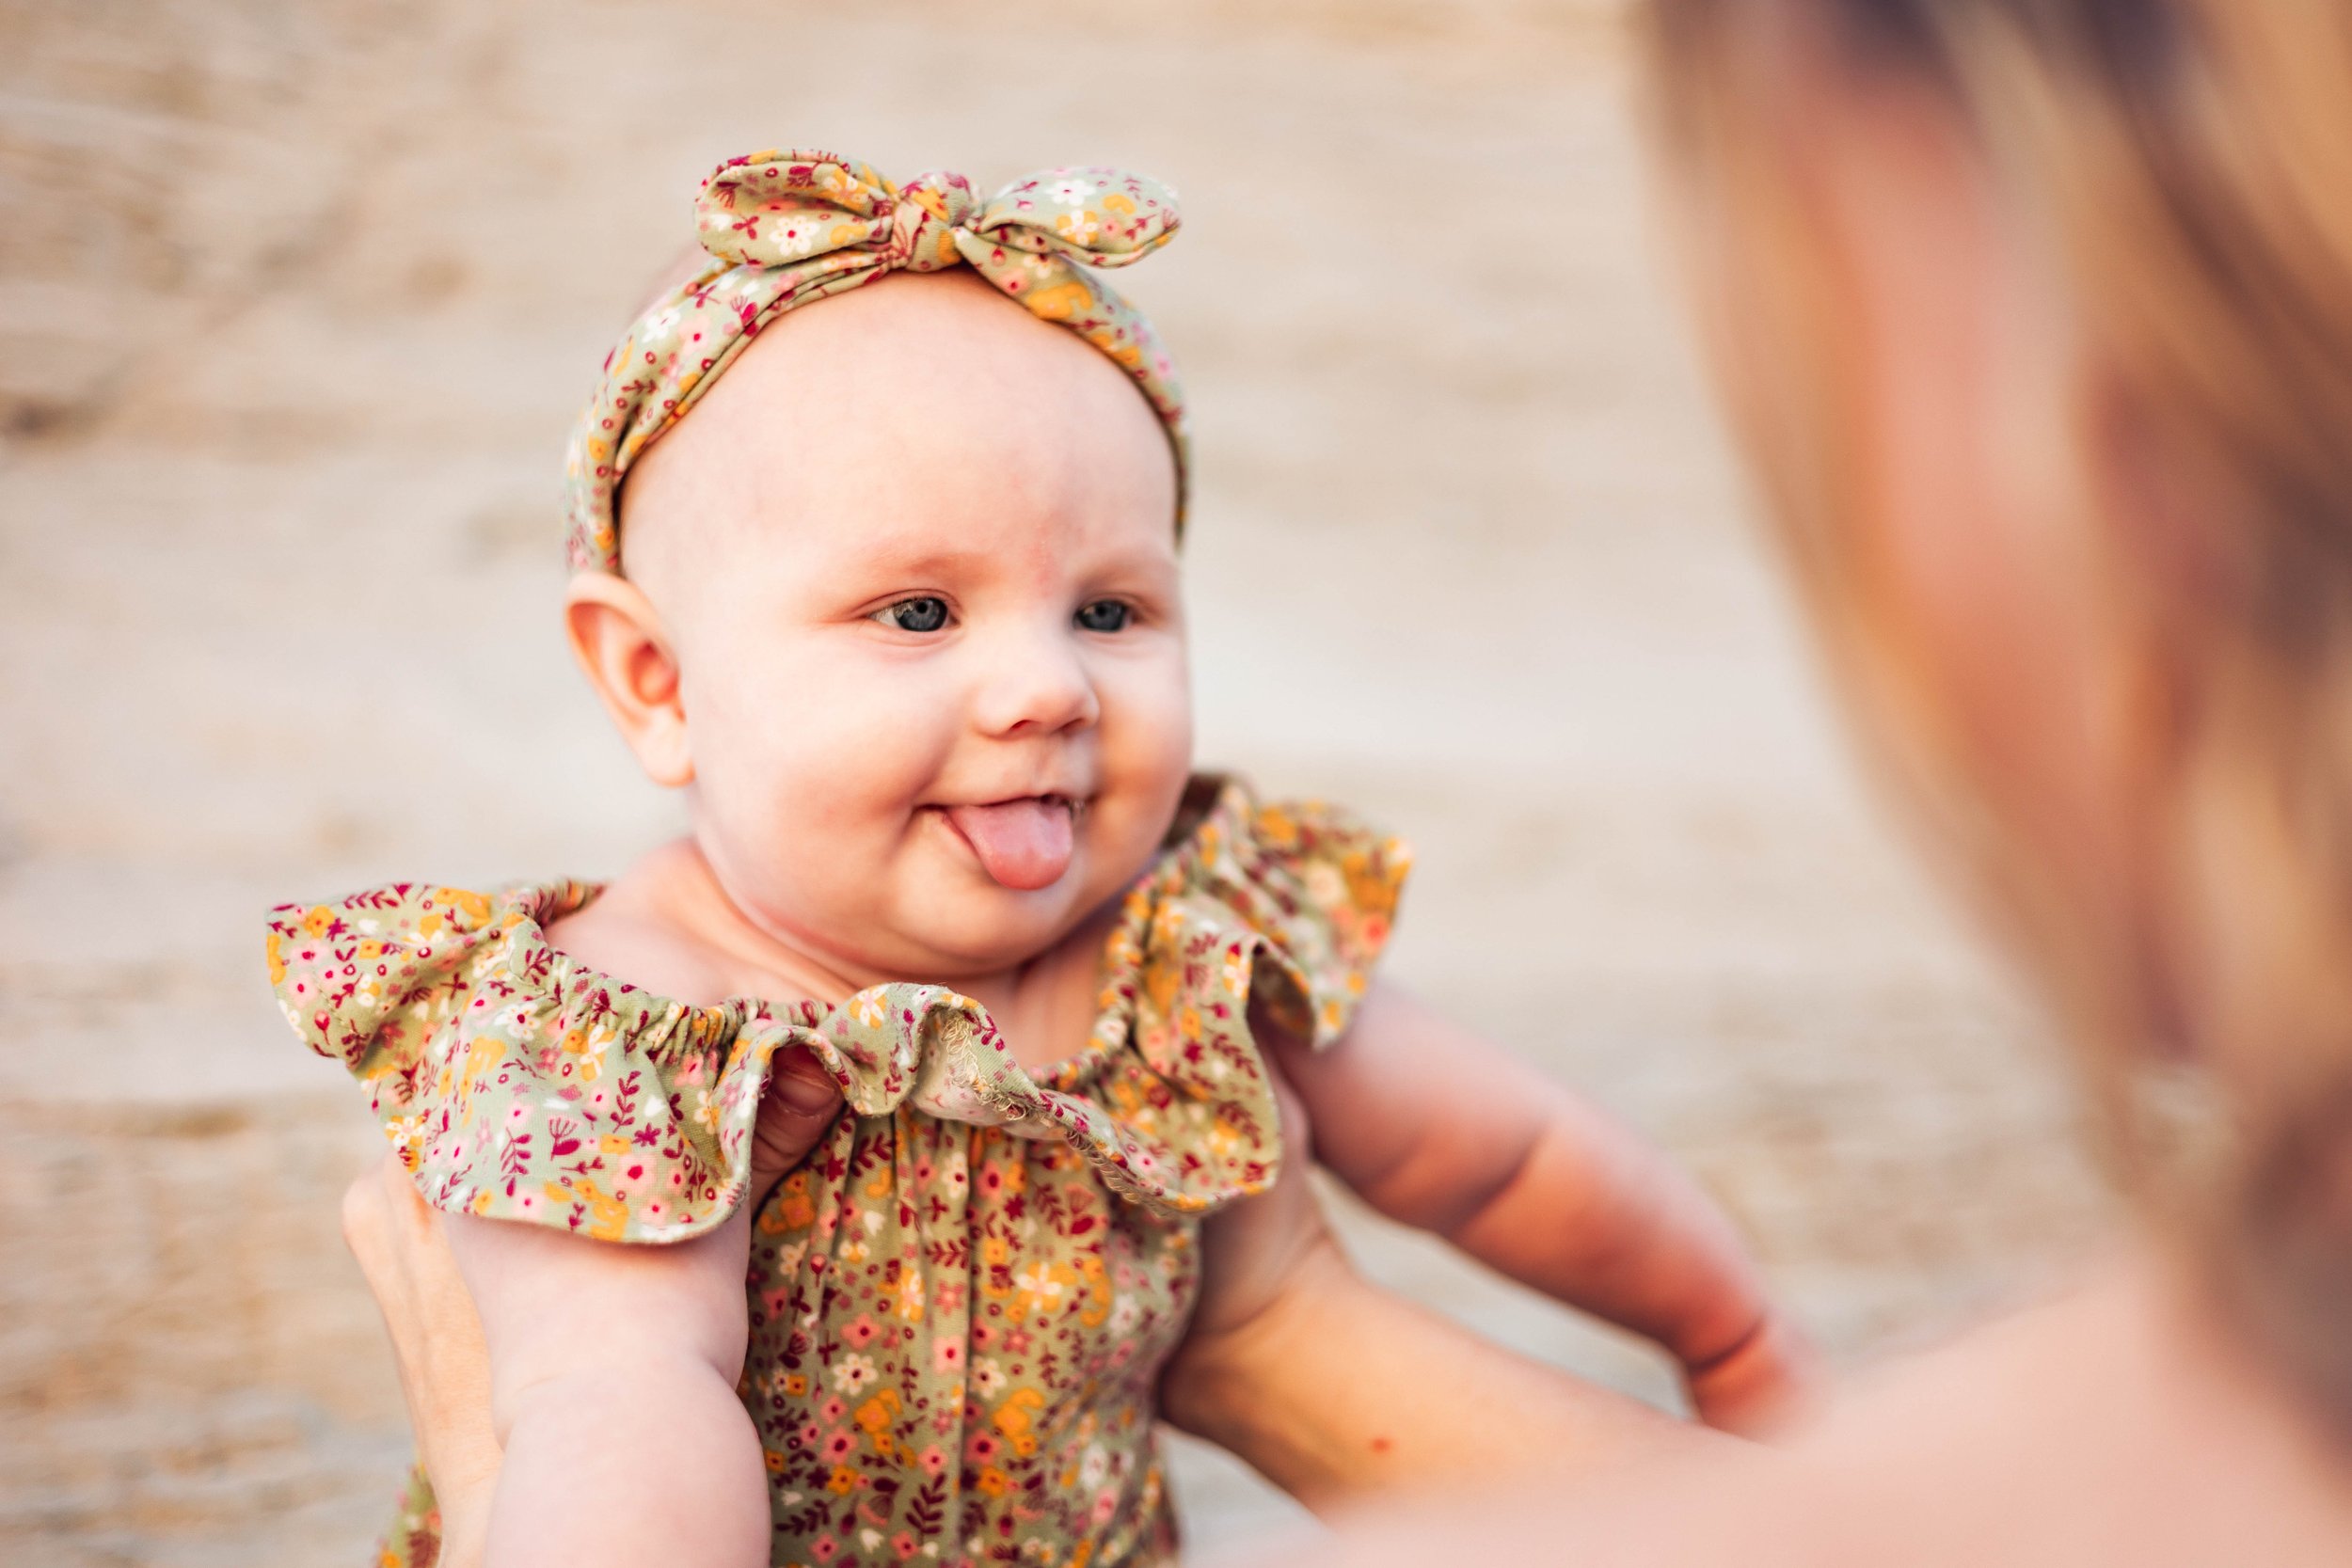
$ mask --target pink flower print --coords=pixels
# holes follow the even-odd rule
[[[838,1544],[833,1536],[825,1536],[818,1539],[810,1547],[811,1555],[820,1563],[829,1562],[838,1550]]]
[[[862,1314],[843,1330],[843,1339],[855,1349],[864,1350],[872,1344],[882,1332],[879,1326],[870,1316]]]
[[[827,1397],[818,1412],[822,1419],[828,1422],[838,1423],[846,1415],[849,1409],[846,1402],[838,1396]]]
[[[935,1370],[944,1373],[952,1373],[961,1369],[965,1360],[965,1349],[961,1341],[944,1336],[935,1342],[933,1358]]]
[[[933,1444],[923,1450],[917,1460],[918,1466],[930,1478],[936,1479],[946,1470],[947,1457],[938,1445]]]
[[[847,1429],[837,1429],[824,1438],[820,1450],[821,1455],[828,1463],[838,1464],[850,1457],[856,1448],[856,1439]]]

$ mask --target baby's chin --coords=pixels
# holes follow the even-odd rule
[[[1082,878],[1074,873],[1044,888],[1018,890],[992,886],[934,890],[893,922],[895,943],[907,957],[901,967],[911,978],[955,979],[996,974],[1030,962],[1068,939],[1118,889],[1097,890],[1094,878]]]

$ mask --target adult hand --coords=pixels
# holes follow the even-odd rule
[[[437,1212],[424,1202],[397,1156],[389,1155],[348,1187],[342,1205],[343,1234],[384,1319],[418,1453],[442,1513],[443,1561],[450,1568],[472,1568],[479,1560],[501,1456],[492,1426],[489,1363],[478,1318],[451,1252]],[[836,1085],[804,1051],[778,1062],[754,1132],[751,1203],[755,1209],[827,1133],[841,1105]]]
[[[1231,1446],[1229,1395],[1232,1386],[1254,1379],[1253,1361],[1278,1342],[1293,1322],[1313,1316],[1315,1299],[1328,1288],[1357,1284],[1357,1276],[1329,1227],[1309,1180],[1311,1159],[1311,1128],[1304,1104],[1276,1072],[1273,1085],[1281,1122],[1282,1156],[1276,1182],[1262,1194],[1233,1202],[1202,1224],[1200,1295],[1184,1339],[1163,1372],[1160,1392],[1163,1418],[1182,1430]]]
[[[1247,1331],[1297,1289],[1327,1268],[1349,1268],[1311,1186],[1311,1132],[1305,1105],[1276,1072],[1273,1086],[1279,1112],[1282,1155],[1276,1181],[1265,1192],[1233,1203],[1203,1224],[1201,1285],[1184,1348],[1206,1348],[1209,1342]]]
[[[384,1319],[420,1464],[432,1486],[440,1513],[441,1560],[451,1568],[469,1568],[481,1560],[490,1500],[502,1456],[492,1428],[489,1363],[479,1321],[440,1227],[440,1215],[424,1202],[396,1153],[389,1153],[347,1188],[342,1204],[342,1232]]]

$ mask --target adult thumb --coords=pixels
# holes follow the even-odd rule
[[[763,1203],[776,1183],[802,1163],[830,1129],[843,1104],[839,1085],[803,1046],[777,1058],[755,1126],[752,1165],[754,1206]]]

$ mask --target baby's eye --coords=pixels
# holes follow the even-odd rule
[[[1124,602],[1105,599],[1087,604],[1076,612],[1076,623],[1081,628],[1096,632],[1116,632],[1125,629],[1132,618],[1132,607]]]
[[[918,633],[937,631],[946,624],[948,610],[945,600],[934,596],[917,596],[898,601],[875,612],[871,618],[897,628]]]

